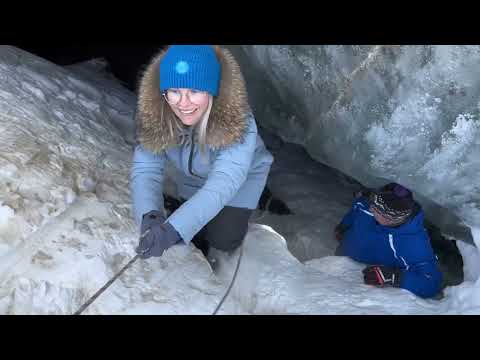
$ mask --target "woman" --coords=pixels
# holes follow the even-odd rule
[[[209,246],[222,251],[232,252],[240,246],[248,230],[248,222],[258,203],[265,186],[273,159],[258,134],[256,124],[248,103],[245,83],[238,64],[227,50],[207,45],[175,45],[160,53],[147,69],[140,84],[139,99],[137,114],[137,140],[131,173],[131,183],[135,218],[143,235],[137,250],[142,258],[159,257],[172,246],[182,242],[187,244],[203,229]],[[186,201],[167,220],[164,209],[163,186],[166,162],[172,163],[177,170],[176,183],[179,195]]]

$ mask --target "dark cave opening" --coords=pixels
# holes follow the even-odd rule
[[[139,75],[152,59],[165,45],[152,43],[73,43],[66,45],[38,45],[27,43],[17,43],[12,45],[26,51],[48,60],[56,64],[63,66],[98,58],[102,58],[106,59],[110,66],[110,70],[114,76],[124,83],[130,90],[136,91]]]

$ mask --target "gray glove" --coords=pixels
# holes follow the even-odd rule
[[[143,218],[141,228],[141,235],[143,236],[146,232],[146,231],[150,229],[152,225],[157,224],[163,224],[166,220],[165,216],[164,216],[163,212],[159,211],[151,211],[143,216]]]
[[[173,226],[167,222],[168,223],[154,223],[147,232],[141,239],[139,245],[136,250],[137,254],[139,254],[142,259],[148,259],[152,257],[159,257],[163,256],[164,252],[176,244],[182,241],[181,237]]]

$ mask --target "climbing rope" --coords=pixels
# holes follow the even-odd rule
[[[87,308],[91,305],[119,278],[131,267],[135,264],[140,257],[140,255],[137,255],[117,274],[108,282],[93,296],[83,305],[74,314],[74,316],[78,316],[83,314]],[[240,268],[241,262],[243,255],[243,244],[242,244],[235,272],[229,287],[226,293],[222,299],[212,315],[213,316],[217,315],[223,305],[228,297],[234,285]],[[148,232],[141,237],[146,236]]]
[[[132,266],[135,264],[140,257],[140,254],[134,257],[125,267],[121,269],[119,273],[117,274],[108,282],[93,296],[74,313],[74,316],[78,316],[82,314],[91,304],[97,300],[99,296],[103,294],[112,284]],[[140,241],[151,232],[148,230],[140,237]]]
[[[92,303],[96,301],[98,297],[102,294],[127,270],[141,257],[137,255],[113,278],[106,284],[91,298],[83,305],[82,305],[78,311],[74,313],[74,316],[78,316],[82,314]]]
[[[221,308],[228,297],[234,285],[240,268],[241,262],[243,255],[243,247],[244,249],[243,243],[240,249],[240,253],[237,264],[235,272],[229,287],[226,293],[217,307],[212,315],[216,316]]]

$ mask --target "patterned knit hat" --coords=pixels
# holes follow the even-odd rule
[[[400,185],[395,183],[391,183],[372,193],[370,200],[371,204],[375,211],[379,213],[396,225],[404,223],[413,213],[415,204],[411,191]]]
[[[218,96],[219,92],[221,76],[221,66],[216,56],[215,51],[211,45],[171,45],[167,51],[160,64],[160,91],[165,91],[174,88],[181,88],[192,89],[209,92],[212,96]]]

